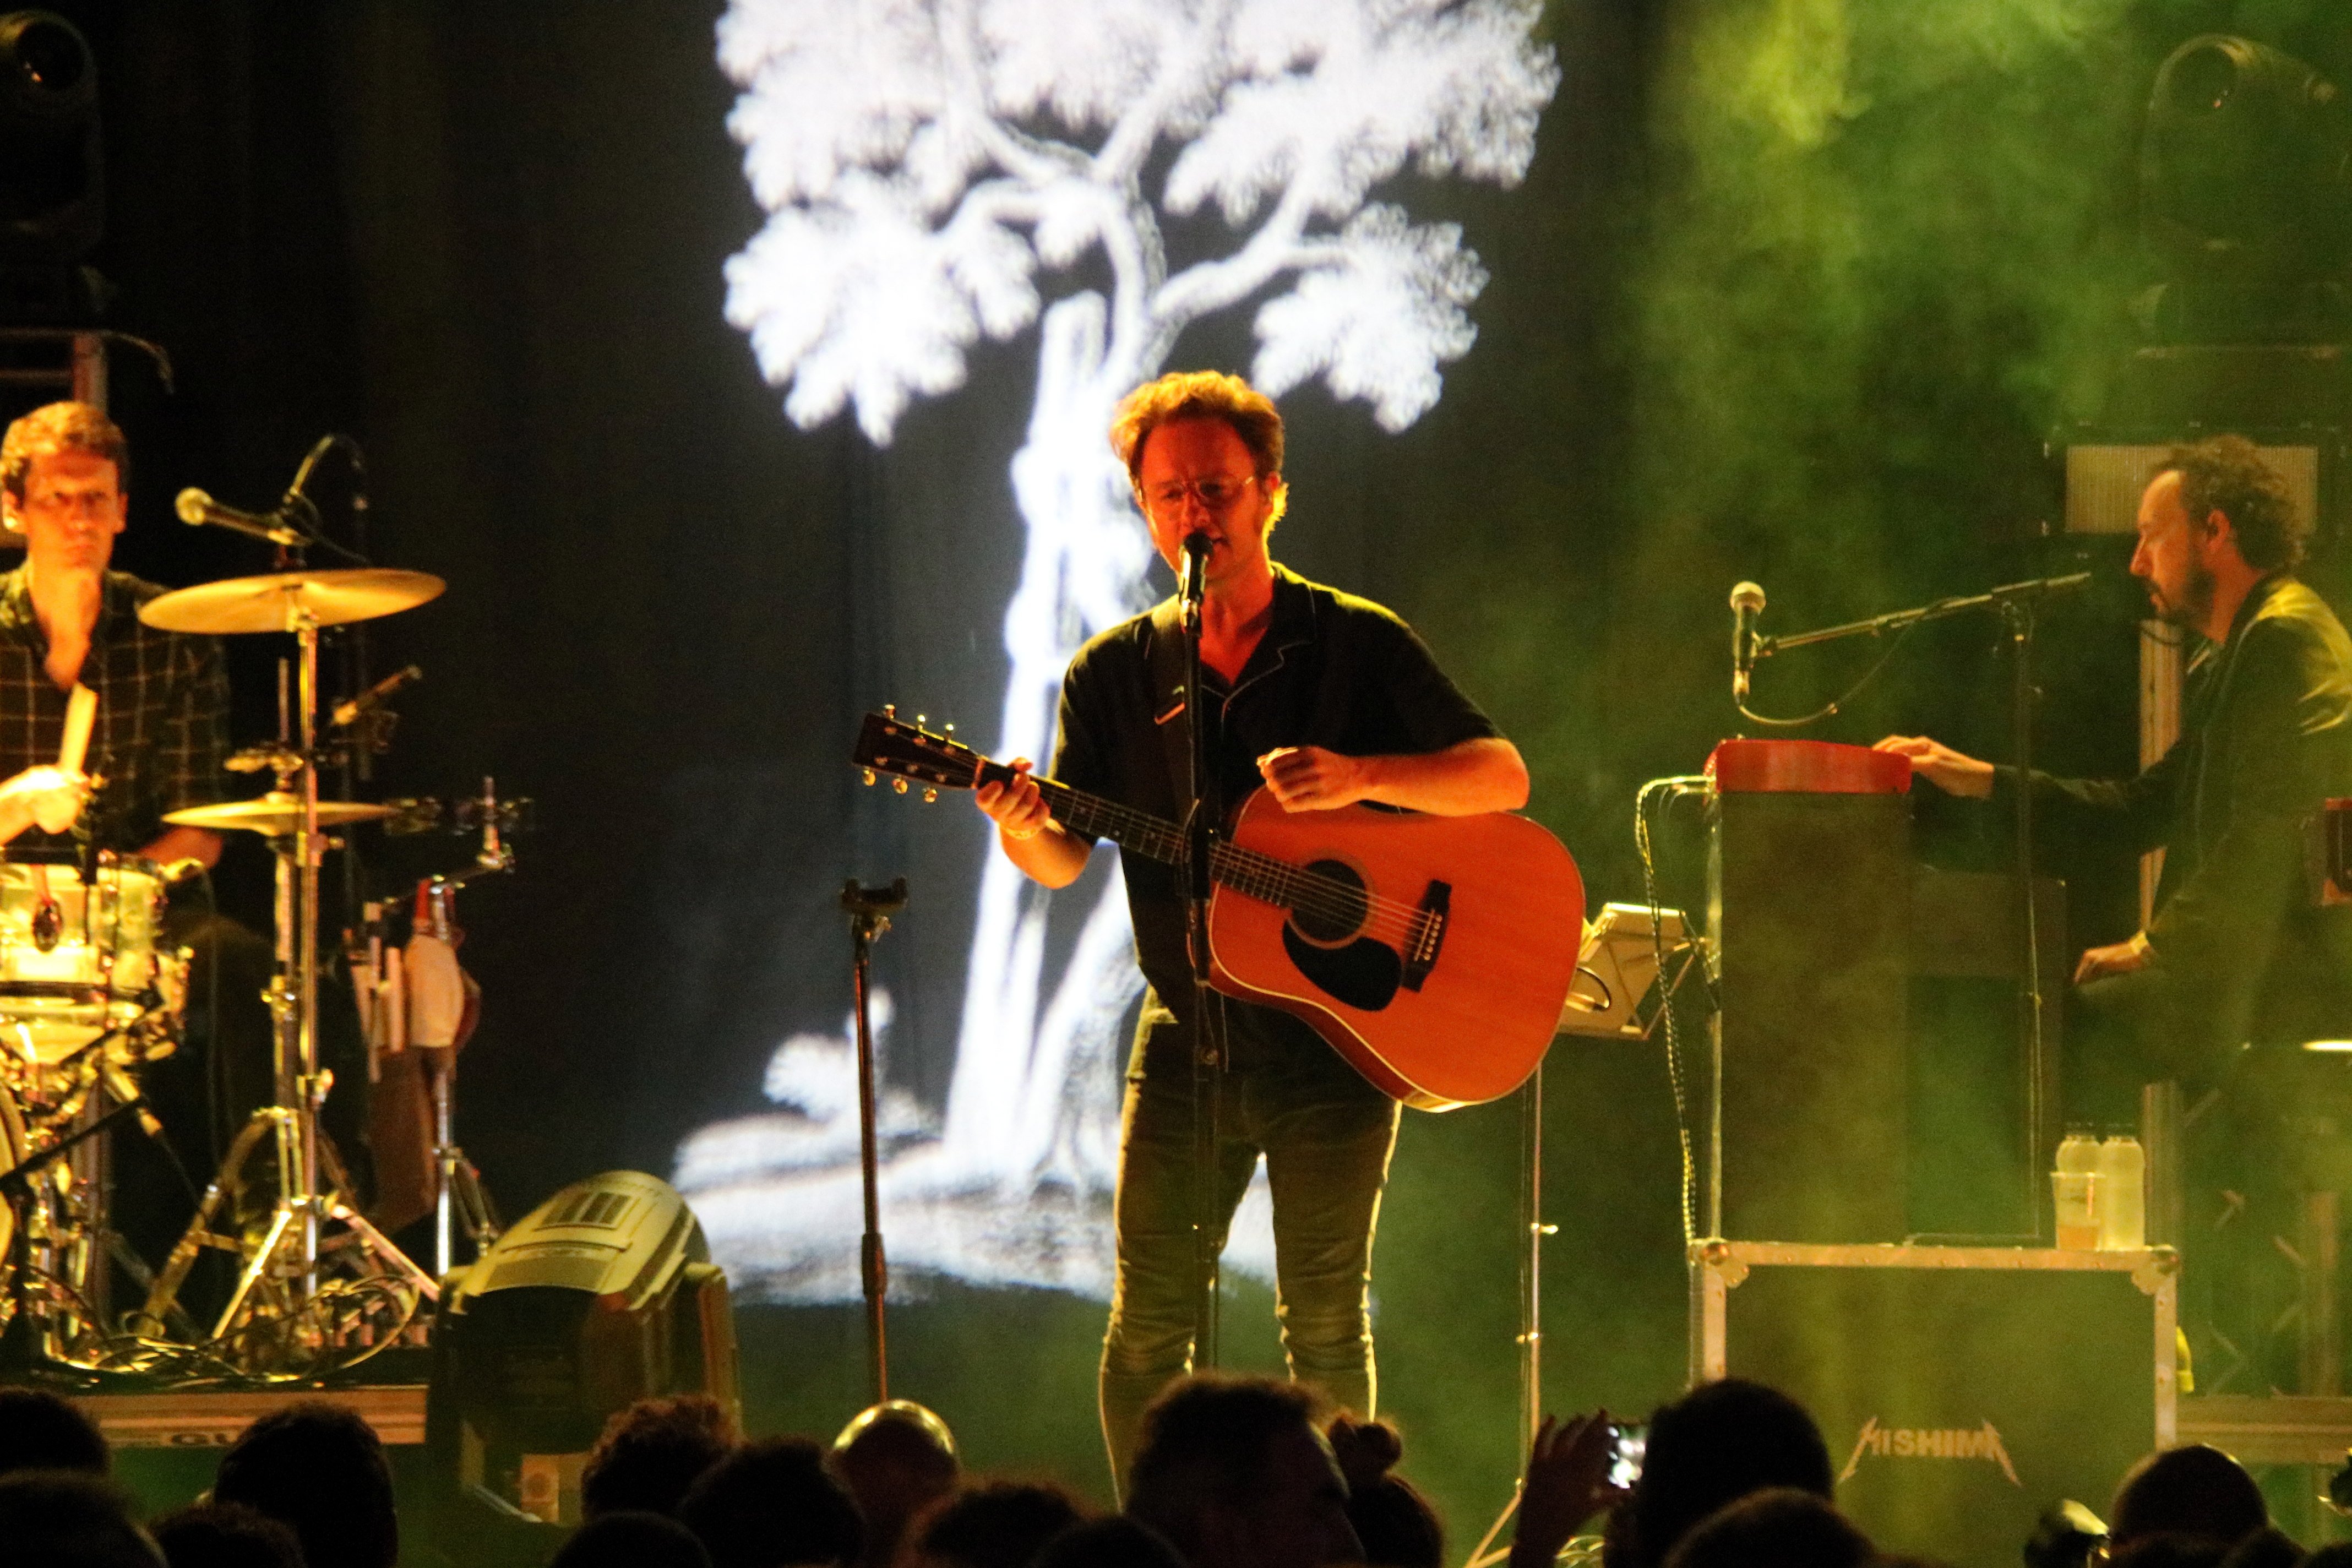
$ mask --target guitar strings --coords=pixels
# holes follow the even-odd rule
[[[1244,895],[1354,931],[1387,939],[1408,951],[1417,951],[1447,919],[1441,911],[1409,904],[1227,842],[1213,848],[1212,876]],[[1134,842],[1149,857],[1181,867],[1188,848],[1181,831],[1146,813],[1082,793],[1051,779],[1037,779],[1041,790],[1060,807],[1052,815],[1066,823],[1081,816],[1092,820],[1080,830],[1104,829],[1099,836]],[[972,786],[978,785],[989,764],[977,759],[972,769]]]
[[[1218,879],[1250,897],[1372,935],[1385,937],[1406,948],[1417,948],[1444,918],[1433,911],[1341,882],[1227,842],[1213,850],[1213,873],[1226,872]],[[1061,808],[1053,815],[1066,822],[1083,816],[1082,830],[1104,829],[1100,836],[1133,842],[1149,857],[1181,867],[1187,848],[1181,832],[1154,816],[1086,794],[1049,779],[1038,779],[1040,789]]]
[[[1219,879],[1244,894],[1339,925],[1349,925],[1410,948],[1418,946],[1442,917],[1433,911],[1346,884],[1237,845],[1223,843],[1213,849],[1213,870],[1231,873]],[[1149,857],[1181,866],[1186,848],[1181,833],[1151,815],[1083,794],[1050,780],[1039,780],[1042,788],[1074,817],[1084,816],[1108,830],[1101,836],[1133,841]]]
[[[1217,868],[1230,874],[1222,879],[1238,890],[1264,900],[1331,919],[1336,923],[1361,909],[1368,921],[1386,916],[1390,930],[1417,931],[1426,925],[1430,911],[1358,889],[1240,846],[1225,842],[1213,850]],[[1066,789],[1055,791],[1089,816],[1128,827],[1126,835],[1153,858],[1181,865],[1186,848],[1180,833],[1157,818],[1108,802],[1099,802]]]

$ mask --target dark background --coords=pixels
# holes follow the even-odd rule
[[[174,395],[118,358],[116,400],[140,463],[122,566],[175,584],[267,568],[261,547],[173,524],[167,500],[184,482],[262,507],[320,432],[348,430],[368,452],[375,559],[446,576],[446,597],[373,628],[373,669],[422,663],[380,792],[464,794],[487,772],[540,805],[518,872],[466,894],[467,961],[487,991],[483,1030],[466,1058],[463,1139],[509,1215],[578,1176],[620,1165],[665,1173],[684,1132],[758,1108],[761,1065],[788,1033],[837,1029],[848,998],[838,885],[922,867],[917,905],[884,953],[903,1020],[894,1074],[920,1094],[945,1087],[979,836],[967,812],[858,796],[844,757],[859,710],[889,699],[985,729],[1003,683],[995,640],[1020,538],[1004,468],[1026,414],[1031,342],[980,351],[965,392],[915,405],[881,452],[846,424],[797,432],[721,312],[721,265],[763,221],[741,177],[706,4],[123,4],[66,5],[102,68],[110,223],[96,262],[122,289],[112,324],[161,341],[179,368]],[[1738,722],[1726,693],[1727,588],[1753,576],[1772,592],[1768,630],[1846,619],[2063,564],[2039,535],[2061,510],[2050,433],[2096,410],[2145,269],[2136,247],[2134,142],[2156,63],[2194,32],[2243,30],[2345,77],[2352,33],[2324,4],[1559,1],[1542,23],[1565,72],[1526,183],[1514,191],[1403,178],[1392,193],[1421,220],[1455,219],[1493,274],[1439,406],[1395,438],[1314,386],[1287,398],[1296,505],[1279,542],[1295,565],[1394,605],[1528,754],[1538,817],[1579,855],[1594,901],[1639,896],[1630,805],[1642,779],[1692,771]],[[1463,1545],[1507,1494],[1513,1449],[1516,1106],[1409,1120],[1380,1242],[1383,1387]],[[1683,1331],[1672,1103],[1656,1048],[1562,1047],[1549,1074],[1549,1403],[1640,1410],[1679,1384]],[[1089,1428],[1097,1303],[942,1286],[899,1312],[899,1384],[947,1413],[982,1468],[1047,1468],[1098,1490]],[[1861,742],[1902,728],[2004,755],[2007,684],[1990,625],[1959,622],[1918,636],[1820,736]],[[2132,762],[2127,621],[2077,605],[2045,627],[2042,747],[2061,766],[2116,771]],[[854,1312],[753,1307],[742,1318],[753,1426],[827,1431],[861,1404]],[[2127,868],[2090,847],[2053,846],[2052,862],[2077,881],[2079,943],[2129,930]],[[1843,689],[1873,654],[1844,647],[1768,666],[1758,701],[1793,713]],[[1930,838],[1956,863],[1998,864],[1999,828],[1923,800]],[[381,888],[461,860],[464,840],[367,841]],[[238,645],[240,742],[268,729],[272,648]],[[1173,364],[1248,368],[1239,312],[1181,342]],[[1663,837],[1670,896],[1695,898],[1697,841],[1685,823]],[[258,923],[267,863],[241,843],[223,878]]]

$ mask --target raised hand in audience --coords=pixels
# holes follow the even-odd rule
[[[1514,1542],[1510,1555],[1511,1568],[1545,1568],[1586,1522],[1606,1510],[1625,1494],[1608,1480],[1614,1447],[1614,1430],[1606,1408],[1561,1423],[1557,1416],[1546,1416],[1536,1435],[1521,1489]]]

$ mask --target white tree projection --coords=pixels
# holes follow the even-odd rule
[[[1039,329],[1034,407],[1010,479],[1026,535],[1022,577],[1003,621],[1010,669],[994,754],[1048,755],[1060,679],[1079,643],[1143,606],[1150,547],[1104,434],[1118,397],[1160,373],[1187,325],[1256,300],[1254,382],[1275,395],[1317,377],[1397,432],[1436,403],[1442,366],[1466,353],[1475,334],[1465,312],[1486,277],[1454,224],[1418,225],[1371,191],[1402,172],[1515,184],[1531,159],[1536,124],[1559,78],[1550,49],[1533,38],[1540,0],[734,0],[717,27],[720,67],[743,90],[729,121],[767,225],[726,267],[728,320],[744,331],[793,422],[812,429],[850,406],[867,438],[886,445],[910,400],[960,388],[972,344]],[[891,1251],[899,1268],[1107,1294],[1116,1118],[1105,1067],[1121,1016],[1139,990],[1121,888],[1102,883],[1061,973],[1045,974],[1046,898],[993,854],[982,880],[952,1086],[935,1135],[901,1141],[888,1171]],[[739,1278],[769,1295],[814,1300],[855,1294],[856,1173],[806,1156],[839,1135],[801,1092],[781,1114],[707,1129],[682,1149],[677,1178]],[[1161,223],[1213,206],[1234,240],[1223,252],[1171,264]],[[1047,298],[1040,279],[1084,263],[1108,280]]]

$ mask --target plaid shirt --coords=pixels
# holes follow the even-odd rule
[[[132,853],[161,835],[164,813],[224,799],[229,697],[224,660],[217,638],[158,631],[137,619],[138,606],[167,591],[128,574],[107,572],[99,616],[79,679],[97,693],[99,703],[86,768],[108,783],[69,835],[52,837],[32,827],[7,847],[10,858],[37,858],[26,851],[59,851],[89,838],[100,847]],[[0,779],[58,760],[68,699],[45,671],[47,641],[35,612],[25,569],[0,574]]]

